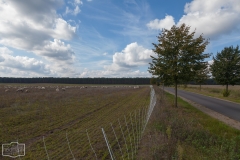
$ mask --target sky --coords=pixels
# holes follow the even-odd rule
[[[190,31],[196,31],[195,36],[203,35],[210,42],[204,53],[211,53],[215,55],[226,47],[240,45],[240,0],[128,0],[0,0],[0,77],[152,77],[148,70],[149,64],[152,60],[150,55],[154,56],[153,47],[152,43],[157,43],[157,37],[163,28],[169,29],[174,25],[180,26],[183,22],[191,27]],[[211,61],[212,57],[205,60]]]

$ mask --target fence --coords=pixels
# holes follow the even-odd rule
[[[107,126],[98,128],[94,130],[89,129],[76,133],[74,130],[68,129],[64,135],[58,140],[65,141],[64,145],[61,143],[61,147],[58,152],[50,148],[51,143],[51,139],[47,141],[43,136],[42,141],[45,149],[40,154],[44,154],[46,159],[93,159],[109,159],[113,160],[118,159],[136,159],[138,148],[145,129],[147,125],[156,103],[156,99],[155,92],[152,86],[149,87],[151,88],[150,95],[150,104],[132,112],[128,115],[124,115],[122,118],[118,118],[117,122],[110,122]]]

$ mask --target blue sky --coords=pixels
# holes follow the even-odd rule
[[[205,52],[215,54],[224,48],[232,45],[235,46],[240,44],[240,5],[239,0],[174,0],[89,0],[70,0],[66,1],[62,0],[38,0],[34,1],[30,0],[0,0],[0,77],[151,77],[147,70],[151,60],[150,55],[154,55],[152,43],[158,42],[156,36],[160,33],[162,28],[170,29],[172,25],[180,26],[183,22],[190,26],[192,31],[196,28],[196,36],[203,33],[205,38],[209,38],[210,42]],[[210,62],[212,58],[206,60]]]

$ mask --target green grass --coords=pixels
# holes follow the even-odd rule
[[[232,86],[229,88],[230,92],[230,95],[228,97],[224,97],[223,94],[225,87],[223,86],[213,86],[203,85],[205,86],[201,88],[201,91],[198,85],[191,85],[187,87],[179,86],[179,90],[180,89],[188,91],[205,95],[222,99],[238,103],[240,103],[240,90],[239,86]]]
[[[240,131],[228,126],[222,122],[218,120],[207,115],[201,111],[197,109],[187,102],[178,97],[178,103],[179,107],[183,107],[184,108],[184,112],[188,113],[189,116],[193,118],[192,121],[198,121],[199,125],[200,125],[205,129],[209,131],[210,133],[215,134],[220,136],[224,136],[232,138],[236,136],[240,135]],[[173,102],[174,101],[174,97],[172,94],[168,93],[166,93],[166,95],[169,101]]]
[[[178,97],[178,108],[174,107],[174,96],[168,93],[165,93],[165,96],[159,96],[159,103],[156,107],[153,115],[151,119],[145,136],[145,141],[143,138],[142,147],[142,152],[150,153],[148,157],[143,154],[140,159],[190,159],[188,160],[197,159],[212,159],[216,160],[229,159],[240,159],[240,131],[229,126],[213,118],[198,110],[185,101]],[[151,144],[143,149],[145,144],[149,143],[151,140]],[[152,140],[147,137],[155,137],[155,140]],[[157,93],[161,95],[160,91]],[[156,90],[160,90],[157,87]],[[162,139],[158,139],[159,136]]]

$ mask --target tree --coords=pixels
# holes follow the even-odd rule
[[[151,85],[156,85],[157,83],[157,79],[155,77],[151,77],[150,82]]]
[[[201,91],[201,86],[206,80],[210,78],[208,64],[204,65],[206,66],[203,65],[202,69],[201,69],[197,71],[194,79],[196,83],[200,85],[200,89]]]
[[[218,52],[216,56],[217,57],[213,57],[213,64],[212,64],[210,69],[214,78],[219,84],[226,85],[226,96],[228,96],[230,92],[228,90],[228,85],[234,85],[238,82],[240,82],[240,53],[239,46],[238,46],[235,48],[232,46],[228,47],[225,47],[220,53]]]
[[[201,35],[197,38],[194,38],[195,31],[191,33],[189,31],[190,27],[183,24],[179,27],[174,25],[170,30],[164,29],[163,28],[162,32],[157,36],[159,44],[153,44],[154,48],[153,50],[157,57],[151,56],[152,60],[148,71],[154,75],[158,76],[164,84],[174,84],[175,88],[175,105],[177,108],[177,85],[181,82],[187,82],[193,79],[196,74],[198,70],[202,69],[206,62],[203,62],[204,59],[209,57],[211,54],[203,54],[206,47],[209,42],[203,38],[203,35]]]

